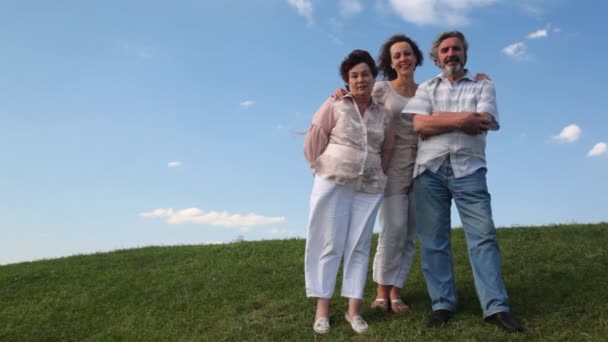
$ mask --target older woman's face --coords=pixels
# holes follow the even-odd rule
[[[374,81],[374,77],[370,68],[366,63],[360,63],[349,70],[348,74],[349,86],[350,91],[353,96],[358,97],[367,97],[371,95],[373,89]]]

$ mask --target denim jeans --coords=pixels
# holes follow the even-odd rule
[[[455,178],[448,158],[435,174],[428,170],[415,179],[416,215],[417,231],[421,246],[422,268],[432,302],[432,310],[445,309],[455,312],[457,305],[457,293],[454,273],[450,240],[451,236],[450,210],[452,198],[454,199],[464,230],[478,298],[480,302],[484,317],[503,311],[509,311],[508,298],[501,272],[501,259],[491,212],[490,195],[487,189],[485,168],[478,169],[475,173],[461,178]]]

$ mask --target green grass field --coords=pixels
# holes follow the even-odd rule
[[[332,330],[326,336],[315,336],[312,330],[315,300],[305,298],[303,269],[304,239],[243,242],[220,245],[153,247],[0,266],[0,341],[69,341],[74,340],[213,341],[346,340],[383,341],[398,340],[445,341],[529,341],[605,341],[608,337],[608,223],[500,229],[498,234],[503,260],[503,271],[514,315],[528,328],[524,334],[508,334],[482,321],[480,308],[476,298],[462,229],[453,230],[453,245],[460,303],[459,310],[446,327],[430,330],[423,327],[430,305],[417,256],[405,289],[405,297],[413,309],[402,315],[372,312],[369,306],[375,294],[375,285],[369,276],[362,315],[370,325],[370,331],[357,336],[343,319],[347,300],[338,297],[340,285],[339,280],[331,309]]]

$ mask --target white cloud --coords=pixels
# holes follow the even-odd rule
[[[392,10],[389,6],[390,6],[387,1],[383,0],[374,0],[374,2],[373,7],[375,11],[383,15],[389,14],[393,11]]]
[[[508,56],[516,60],[524,60],[529,59],[530,55],[528,53],[528,46],[523,42],[517,42],[503,48],[502,52]],[[548,37],[550,32],[556,33],[561,31],[559,28],[552,28],[551,23],[548,23],[545,28],[539,29],[526,35],[526,38],[530,40],[534,40]]]
[[[210,245],[225,244],[226,242],[215,240],[208,240],[200,242],[202,243],[200,244],[204,245]]]
[[[530,15],[534,15],[535,16],[543,14],[545,11],[544,9],[534,4],[526,3],[522,3],[524,4],[520,4],[521,8],[527,13]]]
[[[330,18],[328,22],[329,28],[328,38],[336,45],[340,46],[344,45],[344,44],[343,40],[339,37],[343,37],[344,27],[344,23],[341,19],[335,18]]]
[[[271,232],[271,234],[276,235],[286,235],[290,233],[290,231],[286,229],[272,229]]]
[[[340,0],[339,4],[340,10],[340,14],[345,17],[347,17],[358,14],[358,13],[362,12],[363,8],[363,7],[359,0]]]
[[[548,16],[548,12],[551,12],[556,6],[560,8],[560,3],[563,3],[563,1],[557,0],[520,0],[516,1],[501,1],[505,4],[519,6],[525,13],[538,19],[544,18]]]
[[[561,132],[557,135],[553,137],[555,141],[556,140],[563,142],[572,142],[576,141],[580,137],[581,131],[580,127],[575,124],[571,124],[563,128]]]
[[[168,217],[172,215],[173,215],[173,209],[169,208],[169,209],[158,208],[148,212],[139,213],[141,217],[151,218],[160,217]]]
[[[340,39],[334,35],[332,34],[328,34],[328,36],[333,43],[338,46],[340,46],[344,45],[344,42]]]
[[[237,214],[233,214],[225,211],[221,212],[213,211],[206,212],[198,208],[190,208],[178,210],[159,208],[148,212],[140,213],[140,217],[153,218],[166,217],[169,224],[183,224],[188,223],[201,224],[205,224],[213,226],[221,226],[227,228],[232,228],[237,227],[248,231],[252,226],[272,224],[286,221],[286,217],[269,217],[253,213],[245,215]]]
[[[533,32],[527,35],[527,38],[530,39],[534,39],[543,38],[548,36],[548,29],[540,29],[538,30]]]
[[[502,52],[508,56],[517,60],[524,60],[528,58],[527,47],[524,42],[517,42],[502,48]]]
[[[588,157],[594,157],[599,156],[605,154],[608,150],[608,144],[604,142],[600,142],[595,145],[594,146],[587,154]]]
[[[300,15],[307,19],[308,24],[312,24],[313,22],[313,16],[312,18],[313,9],[312,0],[287,0],[287,3],[295,7]]]
[[[476,8],[490,5],[496,2],[496,0],[437,0],[433,1],[427,0],[390,0],[390,4],[393,9],[404,20],[419,25],[440,25],[444,26],[467,25],[470,21],[468,15],[470,11]]]
[[[241,106],[247,109],[248,109],[254,105],[255,103],[256,102],[249,100],[248,100],[241,102],[240,105]]]
[[[529,39],[535,39],[544,38],[548,37],[550,33],[560,33],[562,29],[555,27],[551,27],[554,26],[550,23],[547,23],[546,27],[542,29],[539,29],[527,35],[528,40]]]
[[[167,166],[170,168],[174,168],[179,167],[183,164],[182,163],[181,161],[172,161],[167,164]]]

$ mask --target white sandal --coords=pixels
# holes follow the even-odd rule
[[[400,298],[395,299],[391,300],[391,310],[396,313],[402,313],[407,311],[411,308]],[[395,310],[397,309],[394,308],[399,307],[400,309]]]
[[[330,331],[329,317],[320,317],[314,322],[313,326],[313,330],[318,334],[324,334]]]
[[[389,307],[388,302],[388,300],[384,298],[377,298],[372,302],[371,307],[372,309],[379,310],[388,311]]]

